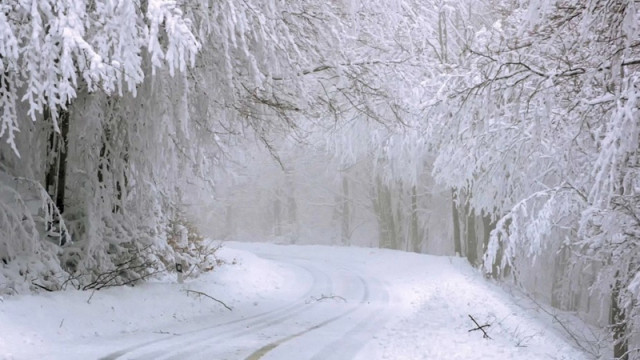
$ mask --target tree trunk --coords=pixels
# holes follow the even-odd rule
[[[349,204],[349,182],[347,176],[343,174],[342,181],[342,213],[341,236],[341,241],[343,245],[350,244],[351,228],[351,210]]]
[[[486,213],[482,216],[483,228],[483,253],[483,258],[487,250],[490,239],[491,231],[495,230],[496,223],[492,221],[490,214]],[[495,262],[492,266],[492,274],[497,274],[498,270],[498,266]]]
[[[226,205],[225,218],[225,239],[232,239],[235,235],[236,231],[235,230],[235,224],[234,220],[235,220],[234,214],[233,207],[230,203]]]
[[[492,222],[491,216],[492,215],[484,213],[482,217],[483,227],[483,256],[484,254],[484,250],[485,252],[488,247],[488,243],[489,245],[491,231],[495,228],[495,224],[496,223]]]
[[[292,192],[287,195],[287,212],[288,218],[287,220],[290,233],[293,242],[295,242],[298,236],[298,229],[297,208],[297,204]]]
[[[457,190],[452,188],[452,210],[453,232],[454,248],[457,256],[460,256],[462,253],[461,241],[460,230],[459,213],[457,205]]]
[[[45,176],[45,188],[57,208],[58,212],[62,215],[65,210],[66,165],[67,165],[68,142],[69,120],[69,114],[68,110],[60,110],[58,119],[59,133],[52,129],[48,139],[47,150],[48,161]],[[54,217],[50,223],[46,224],[47,232],[54,232],[59,234],[59,245],[64,245],[67,240],[67,234],[63,233],[59,225],[61,219]],[[44,121],[53,123],[50,109],[44,109]]]
[[[396,247],[395,239],[396,233],[396,226],[394,218],[394,213],[392,208],[391,191],[388,186],[383,184],[379,177],[376,182],[376,193],[374,196],[374,208],[378,221],[380,239],[379,240],[379,246],[383,248],[395,249]]]
[[[416,187],[414,184],[411,191],[411,231],[410,235],[411,243],[411,251],[419,253],[422,249],[422,241],[418,221],[417,193]]]
[[[66,179],[66,168],[68,144],[69,118],[69,112],[66,110],[60,110],[58,121],[60,132],[51,131],[48,142],[48,155],[49,159],[48,166],[45,177],[45,188],[55,203],[60,213],[64,212],[64,203]],[[44,110],[45,117],[45,121],[52,121],[50,110]]]
[[[553,278],[551,286],[551,306],[552,306],[558,309],[567,310],[564,305],[563,296],[563,290],[562,281],[563,283],[565,269],[567,268],[567,247],[562,246],[556,254],[554,261],[554,265]]]
[[[275,236],[282,236],[282,218],[281,214],[282,210],[282,206],[280,197],[281,195],[280,191],[276,191],[276,197],[273,204],[273,231]]]
[[[475,226],[475,214],[473,210],[469,210],[471,209],[468,203],[465,207],[467,219],[466,229],[467,227],[466,236],[466,244],[467,242],[466,251],[466,256],[469,262],[476,267],[478,259],[477,246],[477,238]]]
[[[124,194],[128,185],[128,179],[126,171],[128,167],[128,157],[127,153],[128,147],[125,143],[123,151],[112,153],[111,149],[117,149],[119,146],[114,141],[113,137],[117,137],[117,135],[112,136],[113,132],[106,124],[103,128],[102,143],[99,154],[98,165],[98,182],[110,189],[113,185],[113,190],[115,194],[115,199],[111,199],[111,210],[113,214],[122,213]],[[125,168],[118,166],[121,161]]]
[[[297,242],[299,234],[298,211],[295,195],[295,179],[294,170],[291,168],[285,170],[285,179],[286,193],[284,194],[286,197],[286,235],[290,237],[290,241],[293,243]]]
[[[61,132],[60,137],[60,145],[61,147],[59,155],[58,182],[58,189],[56,199],[56,203],[61,213],[64,213],[64,205],[66,182],[67,157],[68,151],[69,114],[67,110],[61,111],[59,119]]]
[[[629,360],[628,351],[628,344],[625,312],[620,306],[620,292],[622,288],[622,285],[618,279],[616,281],[612,291],[610,313],[610,325],[613,331],[614,345],[613,351],[614,351],[614,359]],[[616,273],[616,279],[620,274]]]

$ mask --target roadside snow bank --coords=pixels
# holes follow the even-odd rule
[[[95,292],[71,290],[62,292],[6,297],[0,302],[0,359],[89,359],[112,349],[128,346],[120,341],[123,334],[132,335],[126,337],[132,344],[153,339],[165,333],[179,333],[204,324],[208,319],[229,316],[229,311],[220,304],[206,297],[192,293],[187,293],[187,289],[201,292],[220,300],[231,307],[243,307],[259,309],[273,299],[292,296],[295,289],[287,288],[288,284],[295,283],[293,271],[272,262],[261,259],[249,252],[222,247],[217,255],[227,263],[195,280],[188,280],[183,284],[177,284],[173,276],[132,287],[121,287],[105,289]],[[117,344],[109,343],[108,338],[119,339]]]

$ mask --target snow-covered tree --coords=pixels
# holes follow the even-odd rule
[[[438,155],[434,165],[436,179],[468,193],[470,206],[478,212],[490,213],[499,220],[488,248],[485,263],[488,268],[496,261],[512,271],[517,281],[524,281],[526,270],[537,266],[529,259],[559,252],[570,254],[559,278],[566,276],[576,281],[591,274],[578,274],[570,268],[591,263],[594,270],[592,296],[604,294],[611,296],[612,328],[616,338],[615,357],[628,357],[626,340],[636,316],[633,281],[637,273],[636,231],[637,197],[635,161],[638,148],[637,125],[637,37],[638,11],[634,1],[534,1],[496,1],[495,22],[478,33],[470,44],[461,65],[442,75],[443,95],[433,103],[431,114],[437,117],[431,138],[437,139]],[[554,286],[555,291],[573,291],[570,287]]]
[[[420,81],[423,47],[419,32],[424,20],[411,2],[392,5],[387,12],[379,10],[390,5],[383,3],[289,1],[187,1],[156,0],[138,1],[71,1],[4,1],[0,6],[0,78],[2,161],[8,195],[2,199],[8,232],[1,254],[5,265],[22,263],[27,254],[59,260],[62,266],[45,268],[47,280],[37,284],[53,289],[71,274],[81,283],[133,256],[168,263],[173,256],[166,240],[168,226],[179,209],[187,183],[201,189],[212,184],[212,169],[221,163],[239,137],[250,136],[262,143],[274,158],[281,156],[273,143],[284,135],[302,139],[310,129],[325,129],[354,120],[371,122],[383,126],[416,120],[414,87]],[[40,277],[40,271],[13,268],[6,273],[19,274],[29,281]],[[341,201],[345,233],[352,233],[346,203]],[[288,220],[296,218],[294,202],[287,197]],[[18,181],[30,184],[19,189]]]
[[[72,272],[78,264],[77,254],[69,248],[73,236],[75,245],[83,243],[82,258],[91,262],[106,257],[108,241],[94,249],[104,236],[105,225],[113,230],[118,227],[118,220],[112,217],[105,218],[103,213],[121,213],[135,179],[130,172],[137,164],[133,155],[130,127],[141,126],[146,120],[139,111],[145,104],[147,93],[140,95],[138,90],[156,69],[166,68],[169,75],[185,71],[188,64],[193,64],[200,46],[192,30],[191,23],[175,1],[145,1],[138,3],[126,1],[4,1],[0,6],[0,103],[1,115],[0,132],[3,172],[10,180],[3,184],[13,190],[12,201],[32,205],[25,207],[17,206],[5,208],[4,217],[25,219],[21,221],[7,221],[1,256],[8,274],[48,288],[54,288],[65,280],[59,266],[54,266],[57,250],[52,250],[44,238],[49,238],[58,246],[66,245],[64,268]],[[87,264],[99,272],[110,264]],[[64,190],[78,185],[80,191],[69,193]],[[37,264],[49,258],[42,269]],[[19,187],[15,182],[29,184]],[[117,261],[115,254],[109,262]],[[40,261],[27,261],[34,257]]]

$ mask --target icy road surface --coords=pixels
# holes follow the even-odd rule
[[[74,291],[6,298],[0,304],[0,358],[13,359],[209,359],[223,360],[292,359],[362,359],[589,359],[526,300],[513,297],[489,282],[461,259],[423,255],[376,249],[311,246],[286,246],[250,243],[226,243],[220,255],[228,264],[211,273],[181,285],[173,283],[171,278],[131,288],[115,288],[93,293]],[[482,324],[491,324],[486,329],[491,339],[485,339],[480,331],[467,331],[475,327],[469,314]],[[222,301],[234,310],[229,311],[208,296]]]

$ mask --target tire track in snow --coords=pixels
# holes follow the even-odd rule
[[[126,356],[127,359],[158,359],[160,355],[166,355],[174,353],[169,349],[179,347],[181,352],[185,350],[184,346],[188,346],[206,341],[217,340],[250,333],[272,326],[292,317],[305,310],[304,300],[319,291],[331,291],[331,282],[327,274],[317,271],[313,271],[306,267],[288,262],[289,265],[297,267],[308,273],[313,279],[312,286],[301,296],[285,305],[241,319],[237,319],[171,336],[167,338],[158,339],[135,345],[112,353],[100,358],[100,360],[115,360]],[[137,354],[150,346],[149,352]],[[157,347],[170,348],[158,350]],[[223,329],[219,332],[215,332],[216,329]],[[190,339],[184,342],[184,338]],[[210,334],[211,330],[215,333]]]
[[[245,360],[258,360],[277,347],[287,342],[302,336],[311,332],[311,331],[319,329],[325,326],[343,318],[352,313],[359,310],[358,306],[353,308],[336,316],[330,318],[304,330],[281,339],[275,342],[270,343],[257,350],[246,358]],[[362,277],[358,276],[359,279],[363,286],[363,296],[359,304],[364,304],[369,298],[369,289],[366,283]]]
[[[386,311],[381,311],[381,306],[375,306],[367,310],[367,316],[346,332],[337,340],[327,345],[314,356],[310,360],[348,359],[352,359],[370,339],[366,337],[374,333],[387,322],[389,315]],[[376,280],[372,280],[375,286],[372,288],[381,290],[373,300],[383,304],[388,305],[389,301],[389,294],[385,286]]]
[[[286,259],[288,264],[300,267],[311,274],[316,279],[323,278],[322,289],[318,286],[314,286],[305,296],[307,299],[311,294],[320,293],[331,293],[333,288],[333,280],[328,273],[320,269],[315,264],[310,263],[308,259],[298,258],[282,258],[276,257],[259,254],[259,256],[275,261],[281,262]],[[259,330],[272,329],[278,325],[287,324],[286,320],[294,319],[303,313],[311,312],[316,304],[310,304],[306,302],[302,302],[298,305],[294,306],[295,310],[291,311],[285,316],[280,317],[268,322],[261,322],[255,326],[251,327],[225,338],[236,338],[246,335],[250,335],[243,340],[255,340],[255,335],[259,335]],[[168,360],[190,358],[196,356],[200,356],[200,358],[211,358],[202,355],[216,347],[217,343],[222,338],[216,337],[199,342],[195,348],[185,349],[178,353],[174,353],[170,356],[166,357],[153,357],[153,359],[164,359]],[[240,346],[236,350],[246,350],[248,346]],[[213,353],[209,352],[210,356],[220,356],[220,353]],[[301,260],[305,265],[298,264]]]

